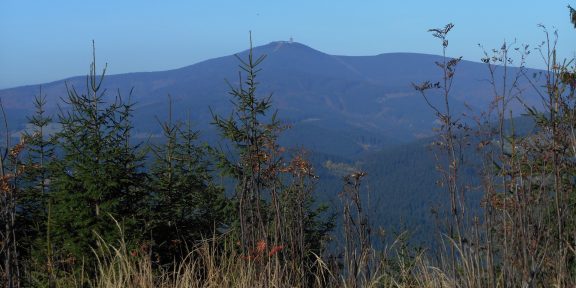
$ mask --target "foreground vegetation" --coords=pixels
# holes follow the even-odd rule
[[[336,230],[334,216],[327,213],[326,207],[314,202],[314,185],[318,180],[303,151],[286,149],[276,142],[285,128],[272,112],[271,98],[258,95],[258,68],[264,57],[257,57],[250,52],[247,59],[240,59],[240,85],[229,87],[235,110],[228,116],[213,115],[213,123],[221,133],[226,151],[199,143],[189,121],[159,120],[165,141],[143,144],[131,142],[133,102],[119,94],[111,98],[101,87],[105,72],[98,77],[94,58],[84,93],[70,86],[56,120],[46,114],[42,93],[36,98],[36,113],[29,118],[31,129],[13,146],[7,136],[0,166],[1,211],[0,276],[4,287],[437,287],[572,287],[576,285],[576,114],[576,73],[573,62],[556,60],[555,35],[544,30],[548,40],[535,50],[507,43],[487,53],[482,60],[487,65],[494,94],[490,109],[470,116],[454,115],[450,108],[451,90],[460,58],[447,58],[448,34],[454,25],[430,30],[441,42],[445,61],[437,63],[443,76],[441,80],[413,84],[441,122],[433,149],[440,177],[439,183],[445,190],[450,202],[432,215],[438,219],[436,247],[414,247],[409,244],[409,233],[401,233],[389,242],[385,231],[372,226],[361,184],[367,173],[358,170],[342,178],[340,224]],[[518,135],[510,108],[515,100],[523,104],[524,82],[541,96],[543,109],[524,106],[537,125],[532,132]],[[548,69],[540,75],[526,75],[524,68],[512,76],[506,68],[513,64],[522,67],[525,59],[533,50],[541,54]],[[224,188],[213,179],[216,171],[232,180],[235,186],[234,195],[225,195]],[[470,195],[481,193],[481,209],[469,206]],[[51,122],[59,123],[59,132],[50,135],[46,129]],[[468,179],[470,166],[480,173],[478,182]],[[429,97],[443,97],[443,105],[437,106]]]

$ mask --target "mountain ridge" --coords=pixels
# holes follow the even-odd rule
[[[387,52],[371,55],[351,55],[329,54],[321,51],[299,42],[291,42],[287,40],[276,40],[263,45],[254,47],[254,52],[258,52],[262,50],[262,48],[267,48],[274,47],[273,50],[278,50],[278,46],[288,45],[299,46],[324,55],[342,58],[372,58],[382,56],[417,56],[434,57],[440,59],[443,57],[439,55],[429,53],[407,52]],[[181,70],[187,70],[189,67],[208,62],[237,55],[248,53],[249,49],[245,49],[236,53],[226,55],[207,59],[183,66],[175,68],[161,70],[147,71],[135,71],[110,74],[106,74],[106,76],[114,76],[151,74],[176,71]],[[42,85],[51,85],[73,79],[86,77],[83,75],[76,75],[40,83],[38,83],[21,85],[9,87],[1,88],[0,91],[29,87],[38,87]],[[480,62],[473,61],[469,60],[463,60],[463,62],[469,62],[479,64],[483,64]]]
[[[297,42],[276,41],[252,48],[254,56],[267,55],[259,67],[259,98],[273,93],[273,107],[277,109],[282,120],[294,127],[287,138],[288,143],[326,149],[325,153],[352,156],[367,150],[376,149],[409,142],[432,134],[435,118],[434,114],[411,84],[428,80],[437,82],[443,75],[434,62],[441,60],[441,56],[428,54],[399,52],[378,54],[373,56],[340,56],[327,54]],[[132,100],[136,103],[134,121],[139,133],[154,133],[158,128],[150,118],[166,119],[168,108],[168,94],[174,100],[175,118],[187,118],[189,114],[199,130],[210,130],[211,111],[226,115],[232,111],[228,85],[239,85],[239,58],[246,59],[249,49],[234,54],[210,59],[176,69],[151,72],[137,72],[107,75],[104,84],[111,98],[118,92],[126,97],[133,88]],[[26,113],[31,114],[34,95],[38,95],[40,86],[48,101],[47,109],[54,114],[61,98],[67,94],[64,82],[82,92],[85,86],[85,76],[75,76],[39,85],[29,85],[0,90],[0,97],[17,127],[22,128]],[[480,111],[487,108],[492,98],[492,91],[484,81],[489,75],[484,64],[463,60],[458,66],[451,100],[455,113],[464,113],[470,106]],[[440,106],[441,98],[437,91],[431,91],[430,100]],[[347,143],[348,148],[344,153],[338,139]],[[320,139],[314,135],[322,135],[331,141]],[[321,147],[315,143],[324,143]]]

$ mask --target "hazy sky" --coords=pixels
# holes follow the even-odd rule
[[[562,57],[574,57],[576,46],[576,32],[569,22],[567,5],[576,6],[576,0],[505,0],[469,1],[430,0],[426,1],[344,0],[226,0],[183,1],[165,0],[103,0],[97,1],[67,0],[0,0],[0,89],[20,85],[42,83],[87,73],[91,56],[91,40],[96,41],[98,63],[109,63],[109,73],[167,70],[189,65],[207,59],[236,53],[248,48],[248,34],[251,29],[255,45],[263,45],[272,41],[293,39],[323,52],[340,55],[372,55],[390,52],[415,52],[437,54],[441,52],[439,42],[426,31],[452,22],[456,25],[450,36],[449,54],[477,62],[482,55],[479,42],[488,48],[499,47],[504,40],[537,45],[545,38],[537,24],[544,24],[551,30],[557,29],[560,37],[559,46]],[[538,67],[541,62],[534,54],[528,65]]]

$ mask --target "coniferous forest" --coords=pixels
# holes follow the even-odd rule
[[[360,168],[327,162],[344,172],[338,181],[338,204],[325,201],[314,192],[322,182],[309,152],[303,148],[282,146],[279,139],[289,128],[274,109],[274,97],[258,90],[266,56],[253,53],[251,39],[248,57],[237,56],[239,79],[228,82],[233,111],[225,115],[212,111],[211,124],[221,135],[218,146],[202,142],[192,120],[175,118],[171,99],[166,119],[155,118],[162,137],[149,142],[134,139],[134,95],[104,89],[107,68],[98,66],[95,49],[84,87],[67,86],[55,114],[46,112],[47,100],[41,89],[34,99],[35,112],[27,116],[28,128],[16,141],[8,133],[8,120],[2,105],[4,141],[0,155],[0,281],[2,287],[496,287],[574,287],[576,283],[576,67],[573,60],[556,59],[557,36],[543,27],[545,42],[535,49],[510,43],[486,52],[481,60],[490,72],[491,104],[487,111],[472,111],[465,116],[454,113],[450,99],[461,59],[448,57],[450,32],[454,25],[429,30],[443,51],[442,60],[435,64],[442,77],[412,85],[437,118],[434,137],[421,140],[417,146],[426,145],[428,153],[403,160],[407,146],[382,155],[398,162],[384,166],[373,159]],[[370,211],[366,184],[368,178],[372,186],[386,187],[409,199],[411,190],[429,184],[431,193],[442,193],[443,205],[430,207],[425,229],[428,241],[414,241],[410,223],[394,234]],[[536,75],[528,74],[524,68],[525,55],[538,52],[547,68]],[[542,102],[537,108],[525,102],[518,81],[526,81]],[[412,173],[412,183],[379,181],[384,173],[394,176]],[[435,172],[418,168],[422,162],[433,163]],[[510,107],[523,107],[523,118],[517,118]],[[569,7],[568,13],[576,28],[576,11]]]

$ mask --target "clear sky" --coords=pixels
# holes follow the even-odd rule
[[[293,39],[323,52],[340,55],[373,55],[390,52],[413,52],[439,54],[441,50],[440,44],[425,31],[430,28],[441,27],[450,22],[456,24],[450,38],[449,54],[477,62],[482,55],[479,42],[488,48],[499,47],[504,40],[536,45],[545,38],[536,24],[544,24],[551,30],[558,29],[560,56],[573,58],[576,50],[576,33],[569,21],[567,5],[576,6],[576,0],[473,0],[430,0],[426,1],[344,0],[181,0],[105,0],[95,1],[73,0],[0,0],[0,88],[42,83],[87,73],[91,56],[91,40],[96,41],[98,63],[109,63],[109,74],[132,72],[166,70],[186,66],[203,60],[235,53],[248,48],[248,33],[252,30],[254,45],[262,45],[272,41]],[[534,54],[528,65],[539,68],[541,62]]]

